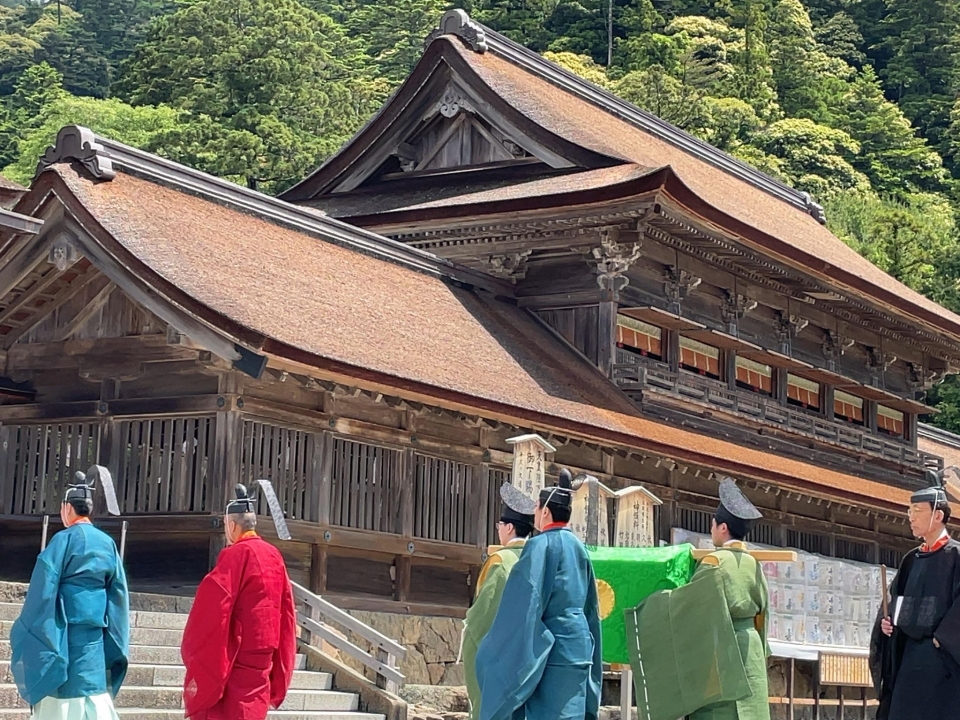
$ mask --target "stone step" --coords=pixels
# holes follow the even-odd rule
[[[170,629],[147,627],[139,627],[131,626],[130,631],[130,645],[136,645],[158,647],[180,647],[183,633],[182,629]],[[8,640],[14,621],[0,621],[0,639]]]
[[[125,681],[126,685],[157,687],[173,687],[182,688],[184,680],[185,670],[182,666],[166,665],[143,665],[131,664],[128,669]],[[291,690],[330,690],[332,686],[332,678],[331,674],[302,670],[295,670],[291,684]],[[0,684],[14,684],[9,661],[0,661]]]
[[[176,630],[182,630],[186,623],[187,615],[183,613],[176,613],[134,611],[130,613],[130,627]],[[21,604],[7,603],[0,603],[0,625],[13,622],[18,618],[22,608]],[[4,629],[2,637],[6,637],[8,630]]]
[[[353,712],[358,709],[357,695],[327,690],[290,690],[280,710],[303,711]],[[124,685],[114,701],[118,708],[130,708],[177,709],[182,707],[182,690],[176,687],[166,688]],[[27,704],[20,698],[15,685],[0,685],[0,708],[24,708]]]
[[[385,720],[385,715],[355,712],[321,711],[310,712],[296,711],[271,711],[266,720]],[[129,718],[133,720],[183,720],[183,711],[178,709],[117,708],[117,713],[120,718]],[[0,709],[0,720],[30,720],[30,712],[26,709]]]
[[[158,647],[135,645],[130,645],[128,661],[132,664],[147,665],[167,665],[180,666],[182,662],[179,647]],[[11,651],[9,640],[0,640],[0,661],[10,661]],[[295,670],[306,670],[305,655],[299,654],[296,659]]]

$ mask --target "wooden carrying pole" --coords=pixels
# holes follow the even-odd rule
[[[889,618],[888,594],[887,575],[885,565],[881,564],[880,569],[881,576],[882,608],[882,618]]]
[[[784,562],[793,563],[797,562],[797,555],[796,551],[784,550],[764,550],[759,549],[748,551],[750,555],[760,562]],[[716,551],[703,549],[694,549],[692,552],[694,559],[698,561]]]
[[[44,551],[47,544],[48,536],[49,518],[48,514],[43,516],[42,526],[41,552]]]

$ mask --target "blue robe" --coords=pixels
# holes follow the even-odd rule
[[[112,538],[88,523],[78,523],[55,534],[46,548],[38,557],[21,614],[11,630],[12,672],[20,694],[30,705],[37,705],[44,697],[63,698],[89,697],[109,692],[115,696],[120,689],[127,670],[129,633],[129,604],[126,580],[121,560]]]
[[[476,672],[481,691],[480,720],[505,720],[524,717],[528,720],[596,720],[599,708],[602,671],[600,622],[595,577],[585,546],[567,529],[550,529],[527,542],[505,585],[497,614],[489,632],[480,643],[476,659]]]

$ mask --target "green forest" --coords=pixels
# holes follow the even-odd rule
[[[468,0],[461,5],[474,18],[633,103],[817,198],[825,207],[830,228],[846,242],[896,278],[957,312],[960,308],[960,0]],[[69,0],[45,2],[0,0],[0,173],[28,184],[39,156],[63,124],[85,124],[100,133],[268,193],[283,190],[336,151],[385,100],[418,60],[425,38],[449,3],[441,0]],[[935,423],[960,432],[960,382],[952,376],[927,395],[942,410]]]

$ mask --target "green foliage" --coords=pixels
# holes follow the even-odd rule
[[[138,147],[149,147],[158,133],[171,130],[178,123],[178,113],[171,108],[146,106],[134,108],[115,99],[80,98],[62,94],[42,109],[36,118],[34,125],[19,142],[19,156],[17,160],[3,169],[1,174],[27,185],[32,178],[39,158],[48,146],[53,143],[60,128],[69,124],[81,124],[107,137]]]
[[[169,105],[184,111],[179,125],[163,135],[161,149],[175,159],[192,162],[208,172],[231,177],[269,191],[294,182],[342,145],[383,100],[388,86],[369,72],[369,59],[332,19],[308,9],[294,0],[198,0],[157,21],[125,65],[115,90],[133,105]]]

